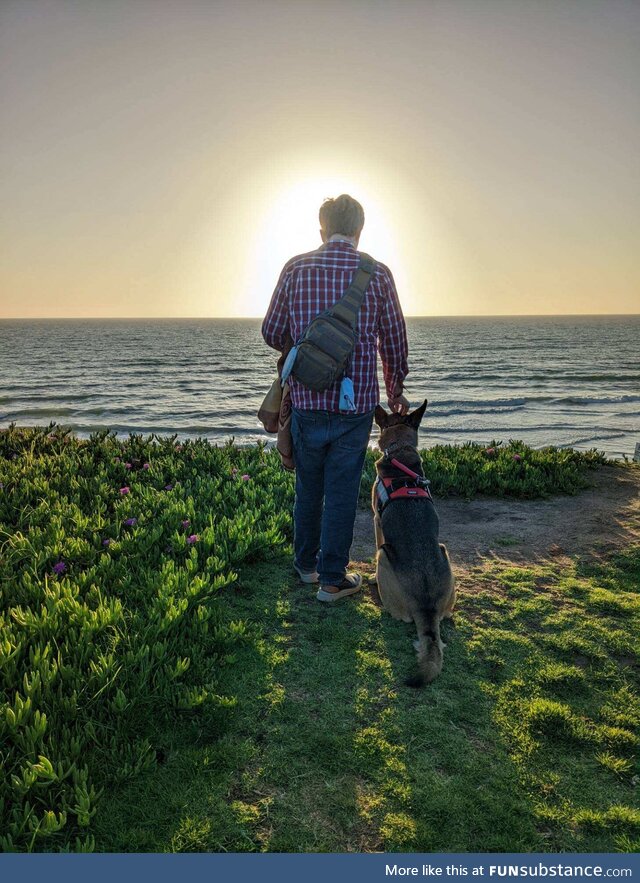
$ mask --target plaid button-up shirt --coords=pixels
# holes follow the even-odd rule
[[[293,258],[283,268],[262,326],[262,336],[269,346],[281,352],[284,348],[288,334],[296,343],[313,318],[336,303],[346,291],[359,264],[359,254],[350,243],[343,240],[331,240],[316,250]],[[380,353],[387,392],[390,396],[408,373],[406,327],[391,271],[378,261],[375,273],[369,284],[358,316],[356,342],[352,356],[349,374],[353,382],[356,413],[364,413],[373,409],[380,401],[376,361],[376,348]],[[339,412],[339,381],[331,389],[320,393],[309,390],[290,376],[289,381],[292,405],[296,408]]]

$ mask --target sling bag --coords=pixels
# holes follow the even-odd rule
[[[292,359],[283,371],[283,380],[291,373],[296,380],[309,389],[318,392],[326,391],[345,375],[356,340],[356,326],[358,314],[367,288],[376,268],[376,262],[367,254],[361,253],[359,266],[350,285],[340,300],[330,308],[321,313],[310,322],[291,353]]]

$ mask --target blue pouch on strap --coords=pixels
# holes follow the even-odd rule
[[[339,409],[342,411],[346,411],[351,412],[355,411],[354,394],[353,382],[352,382],[351,378],[345,376],[342,380],[340,388]]]
[[[298,347],[297,345],[292,347],[284,363],[281,375],[281,384],[283,387],[291,372],[297,355]]]

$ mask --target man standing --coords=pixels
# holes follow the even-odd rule
[[[375,407],[380,402],[375,349],[380,353],[390,409],[405,415],[410,405],[402,393],[404,380],[408,372],[406,326],[390,270],[378,262],[358,314],[356,341],[348,373],[353,382],[355,412],[340,412],[340,381],[326,392],[313,392],[290,376],[289,381],[293,411],[291,425],[296,473],[294,516],[294,568],[304,583],[320,583],[317,600],[331,602],[360,590],[361,575],[347,572],[361,478]],[[322,246],[316,250],[290,259],[283,269],[262,326],[262,336],[268,345],[281,352],[289,336],[295,343],[313,319],[341,299],[359,267],[358,241],[364,224],[364,212],[360,203],[346,194],[324,201],[319,212]]]

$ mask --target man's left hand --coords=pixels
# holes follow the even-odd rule
[[[408,399],[404,395],[400,394],[388,398],[388,404],[392,413],[396,413],[404,417],[408,413],[410,406]]]

